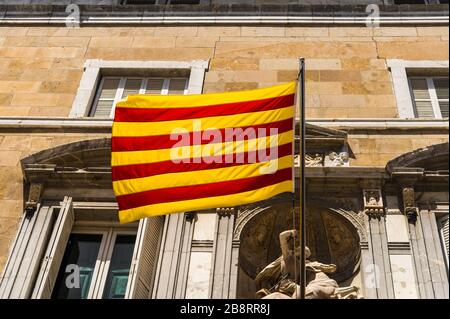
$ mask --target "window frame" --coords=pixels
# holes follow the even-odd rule
[[[176,79],[181,79],[186,80],[184,89],[183,94],[188,94],[189,78],[181,77],[148,77],[126,76],[102,76],[98,87],[96,91],[96,96],[90,108],[88,117],[95,117],[95,113],[99,102],[101,100],[100,97],[104,84],[105,80],[112,79],[118,79],[119,81],[118,88],[117,88],[109,116],[109,118],[113,118],[115,113],[115,108],[117,103],[124,100],[124,98],[122,98],[125,87],[127,80],[141,80],[141,85],[138,94],[146,94],[146,90],[149,79],[158,79],[163,80],[163,84],[161,92],[161,95],[168,95],[169,91],[170,81]]]
[[[90,227],[89,223],[85,223],[81,226],[76,222],[71,231],[71,234],[93,234],[102,235],[102,238],[94,269],[87,297],[87,299],[102,299],[103,294],[109,269],[112,255],[116,241],[118,235],[135,235],[137,239],[137,229],[126,229],[111,225],[102,226],[101,224],[92,222]],[[128,279],[130,281],[132,275],[130,271]],[[131,268],[132,258],[130,261],[130,270]]]
[[[96,97],[98,87],[103,75],[110,75],[115,73],[120,74],[132,73],[138,71],[161,72],[160,78],[164,78],[164,72],[181,71],[189,72],[187,94],[201,94],[203,90],[203,85],[205,73],[209,67],[209,60],[175,61],[115,61],[93,59],[89,59],[85,61],[84,71],[68,118],[90,118],[91,108]]]
[[[449,69],[449,61],[412,60],[390,59],[386,60],[387,65],[391,72],[392,83],[397,104],[398,117],[401,119],[417,120],[414,103],[408,78],[408,74],[414,73],[418,71],[423,70],[448,73]],[[421,120],[431,121],[436,120],[442,121],[442,119],[438,119],[418,119]]]
[[[439,103],[441,100],[449,102],[449,99],[439,99],[437,95],[434,83],[434,79],[449,79],[449,77],[441,76],[408,76],[408,81],[410,89],[411,96],[413,103],[415,118],[419,118],[417,111],[416,101],[424,101],[428,102],[430,100],[435,119],[446,119],[442,115],[440,105]],[[428,93],[430,98],[428,99],[415,99],[412,84],[412,80],[416,80],[418,79],[425,80],[427,84]]]

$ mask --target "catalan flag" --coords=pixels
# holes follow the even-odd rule
[[[117,104],[112,132],[112,173],[113,187],[119,206],[119,217],[122,224],[146,217],[220,207],[231,207],[265,200],[284,192],[293,192],[293,125],[296,82],[286,84],[260,89],[238,92],[211,94],[175,96],[151,95],[134,95]]]

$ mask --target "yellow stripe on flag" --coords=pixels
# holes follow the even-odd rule
[[[293,157],[290,155],[281,158],[266,162],[259,163],[245,164],[230,167],[206,170],[184,172],[180,173],[172,173],[128,180],[114,181],[113,186],[118,196],[151,190],[182,186],[187,186],[212,183],[233,180],[264,175],[263,170],[267,170],[272,169],[272,173],[276,172],[277,170],[287,168],[292,166]],[[269,179],[271,174],[267,174]]]
[[[183,130],[190,132],[201,130],[229,128],[251,126],[279,121],[293,117],[294,113],[293,106],[284,108],[259,112],[246,113],[235,115],[208,117],[195,120],[191,119],[187,120],[163,121],[159,122],[115,122],[112,131],[113,136],[153,136],[174,134]],[[196,125],[200,126],[198,128],[194,127]]]
[[[175,95],[171,96],[157,95],[132,95],[128,96],[126,101],[119,102],[116,107],[137,108],[173,108],[196,107],[216,105],[242,102],[266,99],[293,94],[295,93],[296,82],[292,82],[267,88],[251,90],[239,92],[215,93],[192,95]]]

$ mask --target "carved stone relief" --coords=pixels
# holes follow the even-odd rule
[[[402,191],[402,195],[404,210],[404,212],[407,217],[409,222],[415,223],[417,219],[418,212],[418,208],[415,205],[415,197],[414,188],[412,187],[403,187]]]
[[[330,167],[345,167],[349,166],[349,156],[348,152],[340,152],[331,151],[324,153],[307,153],[305,156],[305,167],[319,167],[323,166]],[[295,154],[294,159],[294,166],[300,166],[300,156]]]
[[[344,167],[349,166],[349,153],[347,152],[342,152],[338,153],[333,151],[326,154],[324,164],[325,162],[325,166],[334,167]]]
[[[380,219],[383,215],[384,217],[385,213],[382,195],[380,189],[364,189],[363,192],[364,208],[364,212],[370,217],[368,218],[373,218]]]
[[[350,278],[358,268],[359,262],[360,241],[366,241],[363,222],[358,219],[358,214],[351,212],[343,212],[337,209],[329,209],[312,205],[308,206],[306,225],[307,229],[307,244],[311,249],[312,255],[315,259],[338,264],[340,269],[332,276],[340,282]],[[254,278],[259,271],[279,255],[278,233],[296,226],[298,222],[297,216],[295,222],[292,221],[293,215],[289,202],[268,207],[254,207],[239,213],[236,223],[236,227],[234,235],[234,240],[240,240],[239,266],[250,278]]]
[[[324,165],[324,154],[316,153],[307,153],[305,157],[305,166],[310,167],[320,167]]]
[[[41,195],[43,190],[43,184],[39,183],[32,183],[30,186],[28,200],[25,204],[25,209],[27,217],[31,217],[34,213],[36,211],[37,205],[40,200]]]

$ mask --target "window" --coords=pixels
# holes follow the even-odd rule
[[[449,64],[448,60],[439,61],[417,60],[387,59],[387,65],[390,69],[398,112],[399,119],[416,119],[427,114],[428,121],[441,123],[437,125],[443,125],[447,126],[447,120],[441,120],[448,117],[448,78]],[[418,81],[411,82],[412,79],[422,79],[422,82]],[[418,102],[416,108],[415,97]],[[412,91],[416,89],[416,94]],[[431,104],[432,110],[429,109]],[[427,81],[430,77],[431,81]],[[434,86],[434,90],[430,89]]]
[[[138,94],[160,94],[164,95],[171,94],[187,94],[188,84],[188,78],[150,78],[128,77],[103,77],[100,83],[96,98],[93,106],[91,110],[90,116],[95,117],[113,117],[115,106],[118,102],[124,99],[129,95]]]
[[[109,121],[109,114],[111,118],[114,111],[113,105],[122,98],[123,92],[120,95],[119,90],[125,89],[127,79],[133,80],[140,80],[141,86],[138,91],[149,94],[152,92],[146,90],[149,79],[164,80],[162,89],[152,94],[164,94],[164,87],[167,93],[175,94],[177,83],[176,79],[187,81],[182,88],[184,92],[178,92],[178,94],[201,94],[203,90],[203,84],[205,73],[209,66],[209,60],[177,61],[119,61],[88,59],[85,63],[84,70],[72,107],[69,117],[73,118],[88,117],[103,117],[105,121]],[[132,82],[128,82],[128,88],[132,89]],[[105,79],[109,79],[105,85],[103,83]],[[103,86],[106,90],[103,94]],[[138,88],[134,88],[135,93]]]
[[[69,238],[52,294],[52,298],[63,299],[122,299],[125,297],[134,247],[136,240],[136,232],[132,231],[126,231],[115,228],[86,228],[78,229],[75,227]],[[73,285],[68,286],[71,282],[71,275],[76,282],[72,282]]]
[[[441,240],[444,253],[447,263],[447,268],[448,270],[449,262],[449,218],[448,213],[446,216],[442,217],[438,220],[438,226],[440,229]]]
[[[410,77],[409,79],[414,105],[415,116],[418,118],[449,118],[449,81],[448,77]]]

